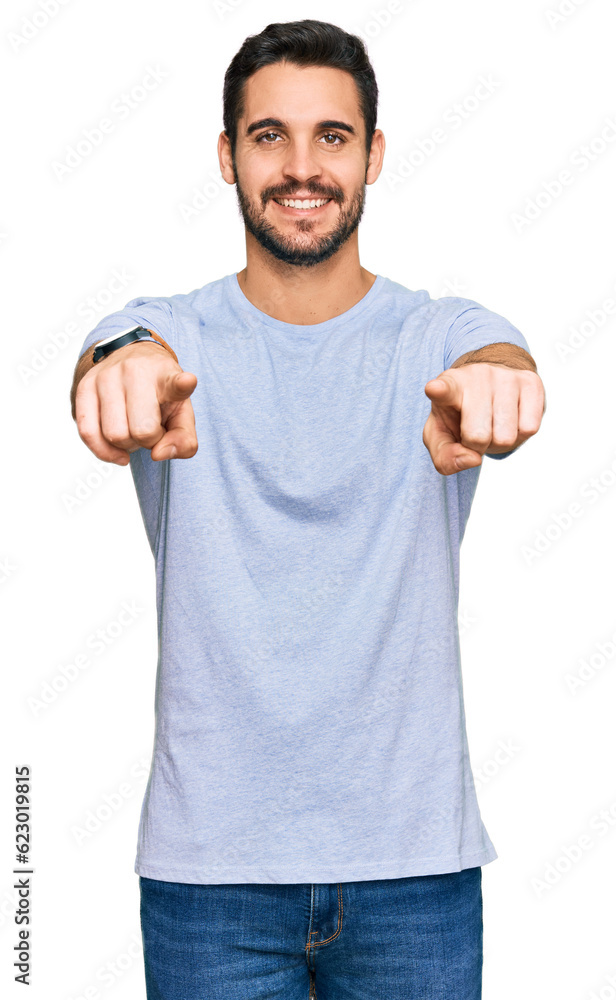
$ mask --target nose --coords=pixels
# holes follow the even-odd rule
[[[319,160],[318,151],[314,149],[313,139],[295,139],[290,141],[282,166],[282,172],[285,180],[289,187],[306,184],[310,181],[315,182],[322,176],[322,166]]]

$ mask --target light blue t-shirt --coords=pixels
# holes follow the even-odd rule
[[[523,335],[505,319],[470,299],[430,296],[378,275],[368,293],[347,312],[313,325],[292,325],[264,314],[245,297],[234,272],[186,294],[135,298],[88,333],[81,350],[134,323],[152,328],[174,348],[183,369],[199,377],[192,397],[199,446],[194,458],[154,462],[146,448],[131,453],[130,466],[155,563],[159,642],[155,695],[155,735],[151,769],[140,816],[135,872],[149,878],[189,883],[323,883],[445,873],[486,864],[498,856],[480,817],[467,745],[458,630],[459,550],[481,466],[443,477],[435,468],[421,435],[431,407],[424,385],[466,352],[500,340],[530,349]]]

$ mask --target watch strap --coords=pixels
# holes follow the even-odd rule
[[[127,330],[123,331],[114,337],[108,338],[108,342],[103,342],[94,346],[93,359],[94,364],[123,346],[143,340],[151,342],[154,341],[162,346],[171,354],[175,361],[179,364],[177,356],[173,350],[160,335],[153,330],[143,326],[138,325]]]

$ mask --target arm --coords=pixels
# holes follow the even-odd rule
[[[468,352],[460,357],[452,364],[450,368],[458,368],[471,363],[485,362],[503,365],[510,368],[521,370],[531,370],[537,373],[537,368],[534,360],[528,352],[521,347],[515,344],[498,342],[500,343],[489,344],[479,349]]]

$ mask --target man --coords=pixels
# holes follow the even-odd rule
[[[384,160],[385,138],[376,125],[377,85],[361,40],[326,22],[274,23],[245,41],[226,72],[219,153],[222,177],[235,186],[246,231],[246,267],[187,294],[134,299],[87,334],[76,369],[72,397],[79,435],[100,459],[130,466],[156,565],[159,637],[154,758],[141,813],[136,862],[149,999],[326,997],[479,999],[481,992],[482,950],[481,866],[498,857],[480,818],[469,760],[462,695],[457,622],[459,550],[484,455],[502,459],[539,430],[545,395],[525,338],[507,320],[469,299],[432,298],[360,267],[357,236],[367,185],[376,182]],[[135,326],[152,332],[146,340],[106,344],[107,353],[93,365],[93,346]]]

